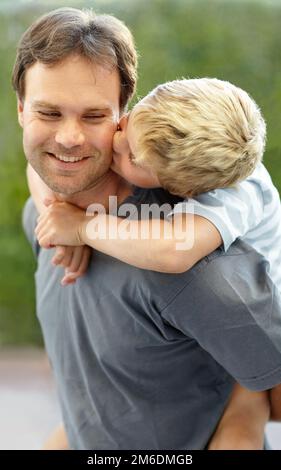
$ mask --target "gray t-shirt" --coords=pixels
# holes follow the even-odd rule
[[[243,242],[235,242],[227,253],[219,249],[201,261],[189,271],[182,274],[167,274],[138,269],[95,251],[86,274],[73,285],[65,287],[60,286],[62,271],[51,265],[52,250],[38,249],[33,232],[36,221],[36,210],[30,199],[24,210],[24,224],[27,235],[38,257],[38,268],[35,276],[36,280],[37,312],[57,384],[64,421],[70,445],[74,449],[203,449],[207,444],[222,414],[233,385],[233,378],[250,389],[257,390],[268,389],[281,382],[281,304],[279,294],[266,274],[267,264],[264,258]],[[139,190],[129,200],[137,205],[141,202],[169,201],[167,194],[158,190]]]

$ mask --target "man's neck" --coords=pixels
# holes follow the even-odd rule
[[[81,208],[85,209],[91,204],[95,203],[102,204],[105,208],[108,212],[109,200],[109,196],[117,196],[117,204],[120,205],[132,192],[132,186],[123,179],[113,171],[109,170],[96,185],[88,190],[83,191],[70,196],[58,193],[55,193],[56,200],[69,202]]]

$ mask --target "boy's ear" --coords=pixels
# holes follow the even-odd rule
[[[23,101],[19,98],[17,98],[17,107],[18,121],[21,127],[23,127],[23,112],[24,106]]]

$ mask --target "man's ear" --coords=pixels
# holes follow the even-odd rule
[[[23,100],[18,97],[17,100],[17,107],[18,121],[21,127],[23,127],[23,115],[24,105]]]
[[[121,130],[125,130],[127,125],[128,119],[128,114],[124,114],[119,121],[118,125],[118,129]]]

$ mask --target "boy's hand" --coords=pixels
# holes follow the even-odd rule
[[[37,219],[38,223],[35,232],[40,246],[44,248],[50,248],[54,246],[61,245],[79,246],[84,244],[82,240],[82,233],[89,220],[86,215],[85,211],[69,203],[63,202],[53,202]]]
[[[80,277],[86,272],[89,262],[91,256],[92,250],[89,246],[85,245],[81,246],[57,246],[56,249],[55,254],[52,259],[52,264],[65,267],[65,271],[64,276],[61,281],[61,285],[66,285],[74,283],[78,277]]]

